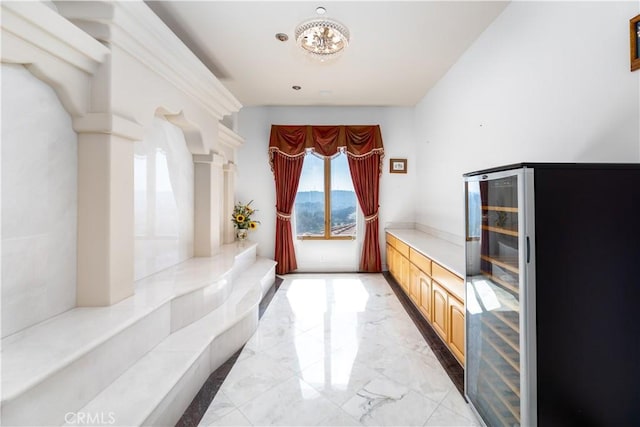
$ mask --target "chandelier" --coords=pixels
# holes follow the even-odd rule
[[[321,61],[337,57],[348,46],[349,40],[349,30],[343,25],[331,19],[324,18],[320,19],[313,19],[300,24],[295,31],[296,44],[303,49],[309,55]]]

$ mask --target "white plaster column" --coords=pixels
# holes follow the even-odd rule
[[[219,253],[222,242],[222,224],[223,218],[222,211],[223,183],[223,170],[224,158],[212,152],[206,155],[193,155],[194,163],[194,177],[195,181],[194,204],[194,257],[209,257]]]
[[[224,188],[223,211],[223,217],[227,219],[227,221],[223,222],[223,243],[227,244],[235,241],[235,230],[232,222],[230,219],[233,213],[235,192],[235,183],[237,170],[237,166],[231,162],[224,165]]]
[[[134,141],[142,137],[142,127],[121,117],[100,114],[83,120],[75,121],[74,126],[78,132],[78,247],[77,306],[103,306],[113,304],[134,294],[134,260],[133,169]]]
[[[212,164],[214,178],[212,183],[213,185],[212,197],[214,208],[212,219],[213,224],[215,224],[215,232],[212,240],[212,244],[215,253],[218,253],[223,243],[223,236],[224,224],[226,221],[230,222],[230,219],[224,215],[224,194],[225,190],[224,183],[224,168],[225,158],[219,155],[214,155],[215,160]]]

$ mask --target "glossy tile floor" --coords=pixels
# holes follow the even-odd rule
[[[287,276],[263,316],[255,334],[246,345],[201,421],[200,426],[278,425],[283,426],[315,425],[338,426],[379,425],[390,426],[476,426],[478,422],[401,305],[383,276],[379,274],[334,274],[322,275],[300,274]]]

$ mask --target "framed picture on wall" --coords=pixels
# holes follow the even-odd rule
[[[630,20],[630,67],[631,71],[634,71],[640,69],[640,13]]]
[[[407,172],[407,159],[392,159],[394,158],[390,159],[390,173],[402,173],[406,174]]]

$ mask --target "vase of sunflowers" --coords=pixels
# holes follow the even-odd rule
[[[256,229],[259,222],[252,220],[251,217],[256,211],[250,207],[252,200],[246,204],[238,203],[235,205],[232,217],[232,221],[237,230],[236,233],[238,240],[243,241],[247,239],[248,235],[248,230]]]

